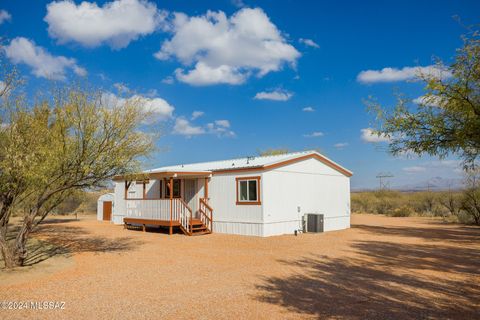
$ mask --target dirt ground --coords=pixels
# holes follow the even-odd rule
[[[352,215],[352,229],[321,234],[286,235],[277,237],[261,238],[215,234],[195,237],[129,230],[94,220],[92,216],[76,221],[65,219],[53,219],[44,224],[36,238],[47,243],[47,249],[34,248],[29,260],[30,267],[12,272],[0,271],[0,301],[50,301],[65,302],[64,309],[48,310],[0,310],[0,319],[38,318],[43,319],[172,319],[299,319],[480,319],[480,228],[445,224],[433,218],[397,218],[369,215]]]

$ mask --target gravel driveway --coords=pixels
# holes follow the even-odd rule
[[[34,249],[29,261],[32,266],[20,271],[0,272],[0,301],[65,302],[52,310],[0,310],[0,319],[22,319],[26,317],[44,319],[294,319],[302,318],[365,319],[480,319],[480,228],[444,224],[433,218],[395,218],[371,215],[353,215],[351,229],[321,234],[290,235],[262,238],[216,234],[194,237],[130,230],[95,220],[90,215],[78,221],[63,219],[50,219],[36,235],[36,241],[49,243],[48,250]]]

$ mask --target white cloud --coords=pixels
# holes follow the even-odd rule
[[[188,120],[182,117],[177,117],[179,118],[176,118],[174,126],[173,131],[174,134],[183,135],[189,137],[197,135],[201,135],[206,133],[205,129],[199,126],[195,126],[191,124]]]
[[[372,70],[362,71],[358,74],[357,79],[358,82],[366,84],[372,83],[387,82],[393,82],[409,80],[413,79],[422,74],[429,76],[440,78],[446,78],[452,75],[446,70],[440,69],[438,66],[432,65],[429,66],[421,67],[405,67],[401,69],[387,67],[380,70]]]
[[[215,134],[220,137],[224,136],[225,137],[234,137],[236,136],[235,132],[229,129],[230,125],[229,121],[227,120],[217,120],[213,123],[208,123],[206,127],[207,127],[209,133],[214,134]]]
[[[210,10],[204,15],[190,17],[182,13],[175,13],[171,26],[172,38],[163,42],[161,48],[155,55],[156,59],[164,60],[174,57],[180,61],[188,70],[178,69],[175,73],[178,80],[193,85],[229,84],[236,85],[244,83],[248,77],[254,74],[260,78],[268,73],[281,70],[284,64],[295,65],[300,54],[292,45],[288,44],[285,38],[264,12],[258,8],[253,9],[243,8],[228,18],[223,11],[214,12]]]
[[[10,44],[3,48],[7,57],[15,64],[23,63],[32,68],[32,73],[37,77],[42,77],[54,80],[64,80],[66,77],[66,69],[71,69],[77,76],[85,76],[88,72],[83,68],[78,66],[76,60],[72,58],[67,58],[63,56],[54,56],[40,46],[36,46],[34,42],[24,37],[18,37],[10,41]]]
[[[428,171],[429,173],[436,172],[444,174],[448,172],[459,173],[463,172],[462,161],[460,160],[455,160],[437,160],[427,161],[420,164],[421,165],[406,167],[402,168],[402,170],[409,174],[412,174],[424,172]]]
[[[369,128],[359,130],[361,131],[361,138],[364,142],[371,143],[389,142],[390,140],[390,138],[383,135],[378,136],[378,135],[374,133],[373,129]]]
[[[230,127],[230,122],[227,120],[216,120],[215,123],[216,125],[221,127],[228,128]]]
[[[414,103],[420,105],[440,108],[443,104],[443,102],[441,98],[437,96],[420,96],[413,100]]]
[[[11,21],[12,17],[10,13],[5,10],[0,10],[0,25],[7,21]]]
[[[235,7],[240,8],[246,7],[246,5],[244,1],[242,0],[231,0],[231,2]]]
[[[204,115],[204,112],[202,111],[193,111],[191,116],[191,120],[194,120]]]
[[[301,110],[304,112],[313,112],[316,110],[312,107],[306,107]]]
[[[313,132],[309,134],[305,134],[302,136],[309,138],[320,137],[324,136],[324,133],[316,131],[317,132]]]
[[[425,166],[431,167],[442,168],[457,168],[462,166],[462,161],[460,160],[437,160],[433,161],[430,161],[425,163]]]
[[[156,116],[156,118],[160,120],[164,120],[172,117],[173,112],[175,108],[165,100],[161,98],[148,98],[141,96],[136,95],[131,98],[135,99],[139,99],[143,107],[146,111],[151,113]]]
[[[259,100],[265,100],[282,101],[286,101],[290,99],[293,95],[293,93],[286,91],[277,89],[277,90],[266,92],[265,91],[257,93],[254,97],[254,99]]]
[[[301,38],[300,37],[299,42],[307,46],[315,48],[320,48],[320,47],[317,43],[310,39],[307,39]]]
[[[126,85],[122,83],[114,83],[113,85],[118,91],[118,92],[122,93],[126,93],[130,91],[129,87]]]
[[[410,167],[403,167],[405,168],[401,169],[409,174],[413,174],[416,173],[425,172],[426,170],[426,168],[421,166],[412,166]]]
[[[335,148],[340,150],[343,149],[349,145],[348,143],[344,142],[340,143],[338,143],[334,144],[334,146]]]
[[[163,11],[159,11],[154,3],[143,0],[117,0],[105,3],[103,6],[99,7],[96,2],[90,2],[84,1],[77,5],[72,1],[68,0],[62,1],[54,1],[47,5],[47,14],[43,20],[47,22],[49,35],[53,38],[57,39],[59,43],[75,42],[87,47],[96,47],[105,43],[116,49],[120,49],[126,47],[130,42],[155,31],[162,23],[166,17],[167,13]]]
[[[156,89],[149,89],[145,95],[146,97],[153,98],[157,96],[158,96],[158,90]]]
[[[175,121],[173,132],[175,134],[182,135],[188,137],[199,135],[208,134],[212,134],[216,135],[220,137],[235,137],[235,133],[230,129],[230,122],[227,120],[217,120],[212,123],[208,123],[204,126],[194,125],[188,120],[184,117],[178,117]]]
[[[119,97],[111,92],[107,92],[102,95],[102,101],[105,105],[109,106],[122,105],[128,102],[135,103],[146,112],[151,113],[151,118],[148,122],[162,121],[172,118],[175,108],[171,105],[165,100],[158,97],[154,98],[146,97],[142,95],[134,95],[127,98]]]
[[[246,74],[239,72],[237,68],[233,68],[227,65],[223,65],[213,68],[202,62],[198,62],[195,66],[195,68],[186,72],[181,68],[176,69],[175,72],[176,77],[179,81],[196,86],[201,86],[217,84],[227,84],[236,85],[244,83],[246,79]]]
[[[164,80],[163,78],[161,82],[165,84],[173,84],[174,82],[174,78],[172,76],[168,76],[164,78]]]

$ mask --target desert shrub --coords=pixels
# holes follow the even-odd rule
[[[97,204],[98,198],[102,195],[106,193],[111,192],[111,190],[102,190],[100,191],[95,191],[85,192],[85,195],[84,200],[80,206],[77,210],[79,213],[86,214],[95,214],[97,210]]]
[[[458,222],[464,224],[474,224],[475,222],[474,218],[470,214],[465,211],[460,211],[458,215],[457,216]]]
[[[79,191],[73,194],[64,200],[55,211],[54,214],[65,215],[77,213],[86,214],[95,214],[97,209],[97,202],[99,197],[104,194],[110,191],[108,190],[103,190],[101,191]]]
[[[438,204],[442,207],[444,212],[443,216],[451,215],[452,216],[456,216],[459,214],[461,205],[461,194],[458,192],[452,192],[448,191],[450,192],[439,192],[437,195],[437,200]]]
[[[85,192],[81,191],[78,191],[74,192],[68,197],[56,208],[55,209],[53,213],[62,215],[73,214],[78,209],[85,199]]]
[[[461,208],[462,212],[466,213],[476,225],[480,225],[480,171],[478,168],[466,172],[465,183],[465,188],[462,193],[461,204]]]
[[[458,214],[460,203],[461,194],[458,192],[443,193],[439,192],[404,192],[383,190],[369,192],[353,193],[351,197],[351,203],[352,211],[356,213],[365,213],[382,214],[394,216],[409,216],[413,215],[424,216],[442,216],[450,215],[450,209]],[[453,198],[451,203],[446,200]]]
[[[405,217],[414,215],[423,216],[437,216],[444,217],[444,221],[449,222],[480,225],[480,174],[476,171],[467,174],[465,182],[465,188],[460,191],[433,192],[429,191],[419,192],[403,192],[383,190],[367,192],[353,193],[351,197],[351,207],[353,212],[358,213],[364,213],[381,214],[398,217]]]
[[[389,215],[395,217],[407,217],[415,215],[415,210],[411,207],[407,205],[403,205],[394,209],[389,212]]]

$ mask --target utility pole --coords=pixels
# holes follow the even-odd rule
[[[376,178],[379,179],[379,190],[388,189],[389,185],[388,181],[385,179],[389,178],[393,178],[394,176],[394,175],[388,172],[381,172],[377,174]]]

